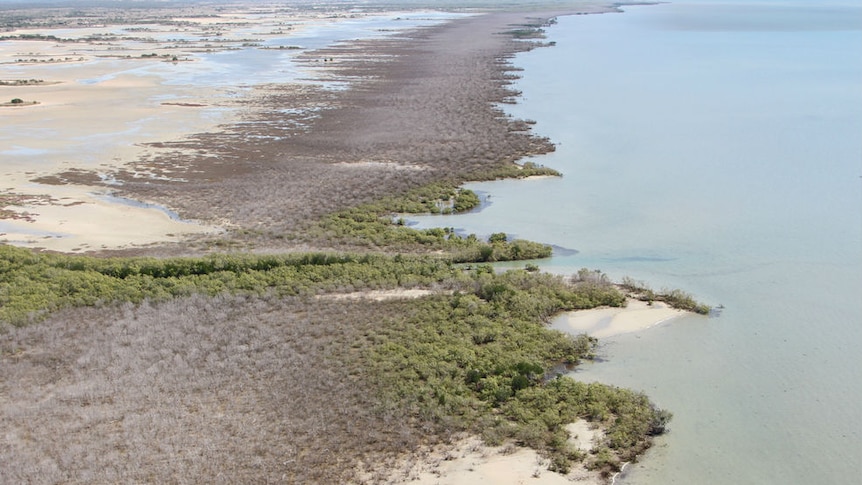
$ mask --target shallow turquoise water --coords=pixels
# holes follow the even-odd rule
[[[421,225],[445,225],[484,235],[499,231],[579,251],[539,263],[546,270],[570,274],[582,267],[602,269],[616,279],[628,275],[657,287],[682,287],[708,303],[727,306],[719,318],[688,317],[639,333],[606,340],[600,351],[605,360],[583,368],[575,376],[644,390],[661,406],[674,411],[672,430],[641,463],[628,468],[621,482],[632,484],[849,483],[862,475],[862,329],[862,9],[851,4],[808,4],[804,2],[684,2],[627,8],[624,14],[564,17],[547,32],[556,45],[519,55],[514,62],[526,70],[517,88],[523,92],[522,103],[509,109],[513,116],[537,120],[535,131],[558,143],[557,152],[534,160],[562,171],[564,178],[470,184],[490,195],[490,205],[477,214],[419,219]]]

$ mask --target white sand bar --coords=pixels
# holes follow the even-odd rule
[[[650,304],[639,300],[629,299],[626,307],[618,308],[609,307],[587,310],[583,310],[565,313],[552,320],[551,327],[568,333],[577,334],[585,333],[596,338],[605,338],[643,330],[660,324],[684,314],[684,311],[675,309],[662,302],[654,302]]]

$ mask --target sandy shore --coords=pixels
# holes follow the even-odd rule
[[[421,457],[404,460],[390,471],[390,483],[399,484],[434,485],[521,485],[525,484],[558,485],[577,483],[585,485],[600,485],[606,483],[597,473],[589,471],[582,467],[576,467],[566,475],[547,470],[549,462],[532,449],[519,447],[513,444],[491,447],[483,444],[479,438],[468,436],[451,445],[441,445],[431,450],[426,450]],[[580,420],[568,426],[571,442],[582,451],[589,452],[602,432],[592,428],[586,421]]]
[[[119,32],[122,26],[111,25],[100,28],[19,30],[3,33],[9,36],[40,35],[79,41],[6,40],[0,43],[0,71],[7,84],[0,87],[0,96],[39,104],[3,108],[0,123],[0,172],[3,178],[0,195],[7,199],[4,220],[0,220],[0,241],[67,252],[142,245],[178,240],[191,234],[213,232],[214,228],[174,219],[157,207],[118,203],[106,197],[113,189],[104,185],[82,181],[57,183],[44,179],[61,172],[78,171],[107,175],[114,169],[147,154],[147,143],[180,138],[188,134],[214,129],[220,123],[236,120],[237,113],[223,102],[223,88],[169,84],[172,70],[181,71],[187,63],[166,63],[164,58],[141,57],[146,52],[164,52],[166,44],[129,39],[80,41]],[[188,106],[165,104],[164,100],[182,100]],[[40,83],[8,85],[20,80],[36,80]],[[185,61],[192,54],[179,54]]]
[[[39,105],[3,108],[0,124],[0,173],[3,177],[2,194],[14,198],[16,203],[5,208],[17,216],[0,221],[0,241],[18,245],[68,251],[143,245],[174,240],[190,234],[213,232],[214,228],[172,219],[157,208],[116,203],[104,197],[113,192],[109,186],[81,183],[45,183],[39,179],[58,173],[79,170],[107,175],[114,168],[142,156],[147,152],[146,143],[175,138],[186,134],[213,128],[213,120],[227,120],[227,114],[218,118],[207,118],[205,109],[163,105],[155,99],[170,92],[159,78],[118,74],[114,63],[96,61],[58,67],[32,66],[16,69],[15,78],[34,79],[48,77],[56,84],[8,87],[0,87],[0,96],[38,101]],[[0,58],[6,59],[25,47],[4,41]],[[83,84],[77,79],[97,79],[116,74],[112,79]],[[199,93],[206,97],[208,89],[201,89]]]
[[[675,309],[662,302],[654,302],[650,304],[636,299],[628,299],[626,307],[618,308],[601,308],[564,313],[551,321],[552,328],[574,334],[580,334],[584,333],[597,338],[606,338],[644,330],[667,322],[686,313],[682,310]]]

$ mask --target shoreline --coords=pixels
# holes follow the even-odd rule
[[[616,484],[631,462],[624,462],[618,471],[606,479],[597,471],[589,471],[581,462],[565,475],[547,470],[547,461],[533,449],[514,446],[513,442],[498,446],[486,446],[475,436],[467,436],[450,445],[438,445],[437,450],[417,452],[425,457],[418,461],[413,453],[396,461],[390,474],[391,483],[402,484],[432,485],[442,483],[457,485],[469,485],[475,483],[494,485],[520,485],[527,481],[543,485],[561,485],[574,482],[590,485]],[[599,340],[643,331],[665,324],[690,312],[673,308],[662,302],[647,303],[627,296],[625,307],[605,307],[567,312],[558,315],[551,320],[549,327],[576,336],[584,333]],[[567,426],[570,436],[569,441],[582,452],[589,453],[602,434],[602,430],[591,428],[590,423],[580,419]]]

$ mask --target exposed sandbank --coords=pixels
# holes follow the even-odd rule
[[[0,171],[3,177],[2,194],[39,202],[9,205],[6,210],[26,217],[7,218],[0,225],[0,241],[28,247],[38,247],[61,251],[92,250],[175,241],[192,234],[212,232],[214,228],[173,220],[157,209],[116,204],[103,198],[111,189],[102,185],[66,181],[61,185],[41,180],[57,173],[76,170],[107,174],[117,167],[143,156],[148,152],[147,143],[176,139],[188,134],[215,129],[217,124],[234,120],[238,113],[225,109],[224,89],[205,86],[170,85],[171,70],[162,58],[143,58],[141,52],[163,51],[168,43],[146,42],[125,37],[100,40],[98,36],[111,36],[110,32],[123,26],[107,25],[100,28],[25,29],[3,33],[8,36],[41,35],[67,39],[93,39],[88,41],[60,42],[53,40],[5,40],[0,43],[0,61],[4,79],[43,81],[0,87],[0,97],[36,100],[39,104],[24,110],[6,110],[0,125]],[[207,108],[192,109],[160,103],[166,98],[198,101]],[[139,72],[155,65],[166,66],[161,74]]]
[[[661,324],[685,314],[683,310],[675,309],[662,302],[653,302],[652,304],[631,298],[627,300],[627,306],[619,308],[601,308],[568,312],[554,318],[551,323],[552,328],[574,334],[584,333],[597,338],[606,338],[644,330]]]

